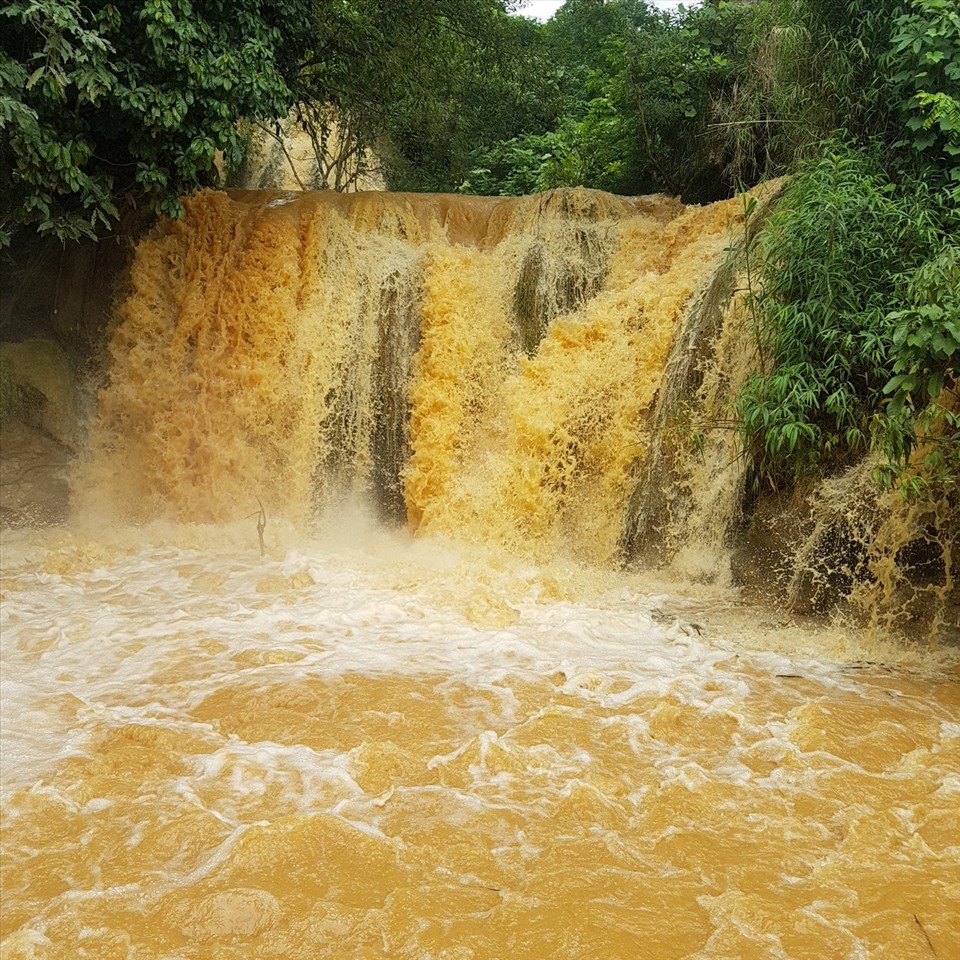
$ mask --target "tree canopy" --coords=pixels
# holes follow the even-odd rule
[[[17,0],[0,5],[0,157],[0,243],[25,226],[66,239],[95,235],[111,225],[124,202],[145,202],[164,215],[178,215],[181,195],[201,184],[216,182],[216,154],[235,166],[242,158],[241,120],[279,121],[295,107],[331,107],[364,148],[378,140],[395,160],[399,177],[404,168],[417,170],[417,185],[430,185],[428,170],[441,170],[436,186],[461,172],[457,162],[482,127],[498,138],[512,134],[516,120],[506,120],[505,98],[525,117],[539,109],[534,95],[515,81],[526,24],[508,17],[504,0],[341,0],[130,0],[121,4],[92,0]]]
[[[303,16],[302,0],[134,0],[120,4],[73,0],[20,0],[0,7],[4,27],[0,60],[0,149],[3,163],[0,178],[0,239],[24,224],[66,238],[94,235],[114,220],[124,196],[144,198],[160,212],[177,215],[180,195],[212,177],[216,151],[235,156],[239,150],[236,120],[245,115],[282,115],[291,103],[290,79],[295,74],[297,51],[282,26]]]

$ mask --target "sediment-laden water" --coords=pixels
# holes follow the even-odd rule
[[[729,584],[728,539],[740,500],[736,444],[707,442],[700,463],[651,468],[659,429],[679,429],[656,405],[686,390],[719,409],[750,361],[734,315],[703,324],[697,371],[684,367],[677,335],[718,259],[736,239],[738,202],[688,209],[673,201],[563,191],[523,200],[203,194],[190,200],[186,220],[160,228],[139,247],[81,463],[74,469],[74,517],[64,529],[4,531],[0,603],[2,638],[2,960],[94,960],[628,958],[948,960],[960,956],[960,656],[936,639],[919,646],[840,623],[796,625],[783,610],[747,607]],[[659,574],[617,565],[653,531],[666,539]],[[664,497],[654,486],[682,476],[684,494]]]
[[[16,535],[3,576],[3,957],[100,958],[324,957],[869,958],[952,957],[960,948],[960,671],[945,653],[886,667],[851,662],[897,655],[841,630],[832,635],[766,625],[717,596],[677,602],[635,576],[597,576],[571,567],[537,568],[375,533],[348,549],[327,543],[271,544],[261,560],[251,524],[246,532],[195,530],[145,538],[142,530],[109,544],[77,535]]]

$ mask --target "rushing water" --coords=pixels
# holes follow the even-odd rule
[[[3,582],[4,821],[3,957],[98,958],[357,957],[950,958],[960,950],[960,672],[944,658],[851,669],[852,657],[894,657],[893,648],[861,647],[848,631],[843,662],[812,656],[830,637],[786,628],[737,628],[754,618],[713,597],[695,604],[650,593],[644,577],[529,566],[371,531],[349,548],[319,542],[269,545],[261,560],[252,523],[245,529],[137,532],[108,541],[67,534],[9,535]]]
[[[708,460],[687,475],[684,497],[652,499],[630,519],[638,479],[678,475],[678,469],[642,471],[657,397],[701,380],[712,397],[730,389],[730,370],[664,374],[685,306],[726,244],[736,203],[691,210],[663,198],[629,200],[579,191],[518,200],[205,194],[191,200],[186,220],[160,229],[140,246],[90,434],[90,456],[75,472],[75,521],[63,530],[4,532],[2,580],[2,960],[211,960],[223,958],[497,958],[758,958],[960,958],[960,657],[947,646],[908,647],[842,626],[808,628],[740,603],[721,567],[736,496]],[[700,584],[686,586],[615,568],[618,549],[642,528],[663,528]],[[666,531],[673,500],[700,505],[697,521]],[[718,323],[719,354],[743,349]],[[267,517],[262,556],[256,527],[258,499]],[[732,448],[724,441],[714,462],[728,466]],[[385,529],[367,511],[408,525]]]

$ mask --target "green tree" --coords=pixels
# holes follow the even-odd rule
[[[640,0],[569,0],[542,29],[546,76],[556,91],[561,110],[552,127],[525,130],[510,149],[496,145],[476,151],[469,186],[496,193],[498,176],[504,192],[517,183],[536,183],[539,189],[563,185],[583,185],[624,193],[664,191],[695,201],[715,199],[735,190],[737,171],[731,173],[724,138],[710,134],[719,104],[742,85],[752,66],[752,38],[760,19],[758,10],[769,5],[722,4],[669,13],[658,12]],[[524,168],[513,172],[504,162],[512,156]],[[540,171],[530,170],[530,155],[540,156]],[[544,136],[550,139],[549,148],[538,153]]]
[[[664,18],[658,15],[642,0],[568,0],[542,29],[546,50],[555,80],[563,98],[564,115],[575,120],[583,119],[591,100],[601,93],[608,79],[623,70],[623,46],[638,31],[644,31],[663,22]]]
[[[723,4],[719,7],[707,6],[664,20],[654,29],[638,32],[626,49],[627,66],[615,98],[633,117],[635,154],[632,164],[643,184],[698,202],[715,199],[730,193],[730,185],[724,181],[724,158],[716,153],[708,133],[713,105],[737,79],[742,42],[752,11],[739,5]]]
[[[823,120],[842,124],[842,145],[831,144],[795,178],[760,242],[762,278],[753,300],[764,369],[749,380],[739,402],[744,433],[757,475],[779,482],[805,474],[828,472],[873,446],[887,455],[877,477],[911,495],[938,496],[960,484],[960,420],[944,395],[957,392],[956,359],[960,346],[956,234],[960,223],[960,135],[956,123],[960,101],[960,18],[953,3],[932,0],[871,4],[812,0],[800,11],[822,70],[817,86]],[[919,469],[914,454],[921,440],[924,451]]]
[[[909,142],[913,149],[929,156],[949,170],[953,200],[960,203],[960,11],[952,0],[913,0],[909,11],[896,18],[891,44],[892,75],[891,85],[898,96],[898,104],[907,129]]]
[[[19,0],[1,6],[2,40],[0,56],[0,243],[8,243],[14,231],[27,225],[65,239],[94,235],[113,222],[124,199],[143,199],[161,213],[178,215],[180,195],[215,178],[214,159],[218,149],[230,160],[239,160],[238,117],[283,116],[293,101],[289,81],[296,73],[300,51],[287,26],[304,20],[303,0],[132,0],[118,5],[95,0]]]
[[[553,121],[553,92],[544,79],[542,46],[536,24],[507,15],[507,5],[497,0],[432,0],[434,15],[423,18],[423,5],[417,0],[409,16],[396,18],[403,28],[391,39],[391,81],[379,83],[381,93],[373,131],[386,164],[389,184],[393,189],[451,191],[468,176],[473,154],[527,131],[540,132]]]

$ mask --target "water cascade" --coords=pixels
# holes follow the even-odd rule
[[[127,297],[111,346],[112,364],[92,439],[93,459],[79,487],[119,506],[125,517],[140,520],[171,511],[179,520],[222,521],[245,515],[258,496],[270,510],[300,522],[351,497],[374,500],[386,514],[409,520],[418,529],[525,550],[541,558],[563,552],[587,561],[609,563],[617,552],[635,471],[648,446],[647,416],[658,393],[679,313],[730,240],[737,202],[692,209],[666,199],[628,200],[581,189],[516,199],[351,195],[201,194],[190,202],[187,216],[141,244]]]
[[[743,480],[733,432],[715,429],[752,359],[735,277],[723,257],[740,233],[740,200],[689,209],[674,200],[564,190],[518,200],[362,194],[201,193],[188,200],[185,219],[162,225],[140,243],[109,345],[108,371],[73,478],[73,522],[60,528],[5,530],[0,598],[2,732],[0,960],[323,960],[327,958],[655,960],[896,960],[960,956],[960,668],[955,648],[911,646],[846,627],[792,623],[782,610],[748,608],[729,586],[729,531],[737,521]],[[807,538],[811,555],[837,530],[838,508],[825,503]],[[815,588],[797,578],[786,601]],[[662,567],[654,577],[628,558]],[[911,538],[931,524],[917,515]]]

